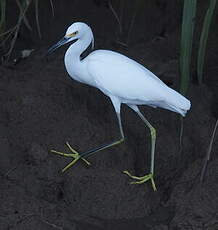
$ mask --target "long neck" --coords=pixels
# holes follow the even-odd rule
[[[90,32],[86,34],[86,35],[79,39],[69,47],[65,54],[65,60],[69,58],[70,58],[71,63],[77,64],[81,62],[80,60],[80,56],[88,47],[93,40],[93,35],[91,29]]]

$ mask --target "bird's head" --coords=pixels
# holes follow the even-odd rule
[[[69,26],[68,28],[65,35],[61,40],[51,47],[49,49],[47,53],[48,54],[52,53],[55,50],[61,46],[68,43],[73,41],[75,40],[82,39],[86,36],[89,36],[91,39],[92,44],[92,48],[94,48],[94,39],[91,28],[86,24],[81,22],[76,22]]]

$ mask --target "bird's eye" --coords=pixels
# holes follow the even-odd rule
[[[68,34],[68,37],[73,37],[78,34],[78,31],[76,31],[70,34]]]

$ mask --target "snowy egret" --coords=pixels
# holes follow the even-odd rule
[[[75,22],[67,30],[65,36],[47,51],[50,53],[58,48],[58,47],[76,40],[67,50],[64,58],[65,66],[69,75],[74,79],[80,82],[97,88],[100,90],[110,98],[115,110],[119,124],[120,134],[120,139],[111,143],[100,146],[80,154],[67,143],[67,146],[73,154],[69,154],[53,150],[52,152],[60,155],[74,158],[62,171],[65,171],[80,159],[81,159],[88,164],[90,163],[84,158],[105,149],[119,144],[124,141],[124,135],[121,122],[120,111],[121,104],[124,103],[137,113],[146,126],[150,129],[151,139],[151,154],[150,173],[140,177],[134,176],[127,171],[122,171],[134,180],[133,184],[140,184],[150,180],[152,184],[153,189],[157,190],[154,181],[154,158],[155,152],[156,130],[143,115],[139,110],[138,105],[147,105],[155,108],[158,107],[170,110],[184,116],[191,106],[190,101],[180,94],[166,85],[157,77],[151,72],[143,66],[135,61],[119,53],[108,50],[97,50],[92,52],[85,58],[81,61],[81,55],[87,48],[90,44],[94,45],[94,37],[91,29],[87,24],[80,22]]]

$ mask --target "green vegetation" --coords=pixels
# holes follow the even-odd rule
[[[195,19],[197,0],[184,0],[183,16],[182,27],[181,41],[180,60],[180,66],[181,82],[180,89],[181,93],[185,95],[187,91],[189,83],[191,71],[191,59],[192,49],[193,35],[195,20]]]
[[[31,32],[32,28],[30,22],[28,21],[27,14],[28,11],[33,4],[35,5],[35,15],[37,28],[39,36],[41,37],[41,32],[40,28],[38,6],[39,1],[37,0],[14,0],[14,1],[17,5],[19,12],[18,16],[16,20],[17,21],[15,25],[13,27],[6,30],[7,26],[7,17],[6,13],[7,7],[7,1],[5,0],[0,0],[0,40],[1,42],[0,47],[4,47],[6,43],[8,44],[9,42],[9,49],[8,49],[6,54],[5,55],[7,61],[9,59],[14,47],[21,25],[24,24]],[[52,10],[53,16],[54,14],[54,9],[52,0],[50,0],[50,2]]]
[[[1,35],[4,31],[5,25],[6,16],[5,18],[6,8],[6,0],[1,0],[0,3],[0,33]]]
[[[180,68],[181,82],[180,89],[181,93],[185,95],[187,92],[189,84],[191,72],[192,49],[193,40],[193,36],[195,23],[198,23],[198,20],[196,18],[196,14],[197,0],[184,0],[183,16],[182,27],[181,38],[180,61]],[[201,85],[203,77],[203,70],[205,57],[207,40],[208,40],[209,30],[214,12],[217,0],[210,0],[208,9],[205,16],[201,34],[197,60],[197,71],[198,81]]]
[[[203,25],[200,39],[200,43],[198,52],[197,67],[198,82],[201,84],[203,79],[203,70],[205,57],[207,41],[208,39],[209,30],[214,12],[217,0],[210,0],[210,3],[205,16]]]
[[[10,12],[9,6],[7,0],[0,0],[0,46],[4,48],[6,43],[8,48],[9,49],[5,49],[7,59],[9,58],[14,47],[21,25],[25,25],[30,31],[33,30],[31,26],[32,22],[28,22],[27,13],[31,7],[34,8],[36,25],[39,36],[41,39],[41,33],[39,15],[39,8],[40,0],[14,0],[14,4],[16,4],[19,11],[16,21],[16,23],[12,28],[8,28],[6,11]],[[196,10],[198,2],[197,0],[184,0],[181,37],[180,53],[180,57],[179,61],[180,65],[180,73],[181,79],[180,90],[182,94],[186,94],[191,76],[192,47],[193,45],[193,37],[195,25],[200,20],[196,19]],[[146,7],[146,3],[142,0],[137,0],[133,3],[125,0],[116,1],[114,0],[107,3],[118,24],[119,28],[119,38],[122,33],[126,33],[125,40],[118,39],[118,42],[128,47],[129,38],[134,26],[136,18],[140,8]],[[201,34],[197,60],[197,74],[199,83],[202,83],[203,75],[203,69],[206,51],[206,46],[209,34],[209,30],[212,20],[217,0],[207,0],[209,5],[205,16]],[[129,8],[130,4],[132,8],[132,13],[126,18],[124,13],[125,9]],[[54,8],[52,0],[50,0],[51,10],[54,16]],[[127,30],[125,30],[125,23],[128,23]]]

